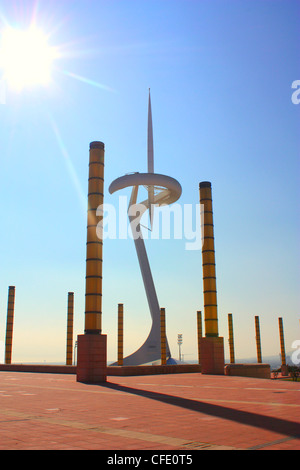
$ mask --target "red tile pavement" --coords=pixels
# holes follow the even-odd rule
[[[123,377],[108,377],[107,384],[89,385],[77,382],[74,375],[10,372],[1,371],[0,376],[0,449],[46,449],[91,450],[95,449],[118,450],[183,450],[262,449],[272,450],[276,449],[293,450],[300,449],[300,383],[276,380],[204,375],[199,373],[187,374]]]

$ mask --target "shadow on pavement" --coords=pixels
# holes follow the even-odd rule
[[[278,418],[270,417],[253,412],[237,410],[232,408],[222,406],[186,398],[150,391],[133,388],[108,382],[102,386],[119,391],[136,395],[193,411],[220,418],[236,422],[240,424],[246,425],[270,431],[287,436],[298,438],[300,437],[300,425],[299,423]]]

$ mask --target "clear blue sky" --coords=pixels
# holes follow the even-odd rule
[[[300,78],[299,61],[299,1],[229,0],[48,0],[0,0],[0,26],[28,27],[35,9],[38,26],[50,34],[49,44],[60,47],[63,56],[56,61],[50,87],[36,87],[18,94],[8,89],[5,104],[0,104],[0,204],[1,208],[0,255],[0,342],[5,340],[8,285],[16,285],[13,361],[65,361],[67,291],[75,291],[75,337],[84,331],[86,212],[89,143],[97,139],[106,143],[105,201],[117,205],[117,195],[109,196],[108,186],[115,178],[132,171],[146,171],[147,105],[149,87],[151,87],[154,136],[155,171],[175,177],[183,187],[181,203],[197,204],[199,200],[198,186],[200,181],[211,181],[213,191],[220,336],[224,337],[225,353],[228,358],[227,313],[233,312],[236,358],[256,356],[254,316],[260,315],[263,356],[279,354],[278,316],[283,316],[287,351],[291,351],[291,343],[300,337],[299,312],[299,107],[291,102],[292,82]],[[157,240],[147,245],[160,305],[166,308],[168,340],[174,357],[178,357],[177,334],[183,333],[183,351],[186,360],[196,359],[196,311],[203,309],[201,251],[185,251],[183,240]],[[132,240],[108,240],[104,246],[103,291],[103,333],[108,334],[108,360],[116,360],[117,304],[123,301],[125,310],[125,353],[129,354],[142,344],[150,330],[150,316]]]

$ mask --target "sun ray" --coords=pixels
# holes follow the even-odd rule
[[[83,211],[85,217],[86,211],[86,196],[83,190],[79,179],[70,156],[57,125],[56,121],[54,120],[53,116],[48,113],[48,117],[50,122],[51,128],[52,128],[59,148],[62,155],[69,175],[75,189],[81,206]]]
[[[64,74],[70,77],[89,85],[111,92],[115,93],[117,91],[112,88],[108,86],[95,81],[79,75],[67,71],[63,71]]]
[[[32,11],[31,20],[31,24],[36,24],[37,22],[38,12],[39,8],[39,4],[40,4],[39,0],[36,0],[34,3]]]
[[[0,10],[0,22],[4,24],[5,27],[8,27],[9,25],[9,23],[2,12]]]

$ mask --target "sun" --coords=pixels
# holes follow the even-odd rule
[[[0,68],[3,74],[2,78],[6,81],[7,85],[18,91],[38,85],[44,86],[49,84],[51,80],[51,74],[53,62],[57,55],[56,48],[52,47],[48,44],[48,36],[34,26],[32,26],[26,30],[22,30],[9,27],[2,32],[0,40]]]

